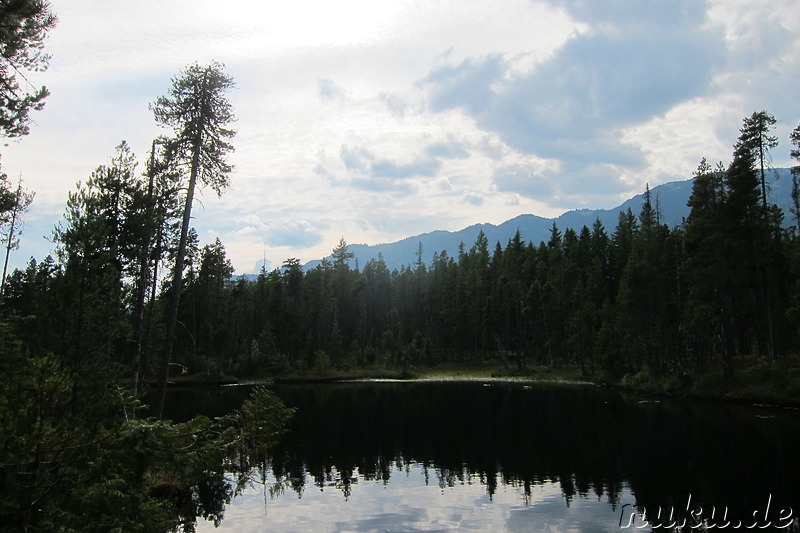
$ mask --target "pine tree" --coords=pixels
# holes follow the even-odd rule
[[[771,115],[763,111],[744,119],[740,137],[734,147],[733,159],[727,173],[726,180],[728,191],[727,206],[729,227],[728,240],[733,246],[731,253],[739,259],[729,265],[735,268],[733,282],[737,285],[735,314],[740,348],[745,352],[749,351],[749,335],[754,335],[761,353],[772,359],[777,357],[774,321],[775,313],[775,266],[782,261],[779,243],[781,214],[767,205],[765,173],[769,163],[769,150],[777,145],[777,138],[768,135],[776,121]]]
[[[792,131],[790,137],[791,142],[794,147],[790,152],[790,156],[799,163],[791,169],[792,177],[792,189],[793,211],[797,222],[798,232],[800,232],[800,124]]]
[[[769,134],[777,122],[774,116],[764,110],[752,113],[752,116],[744,120],[737,148],[743,148],[749,151],[759,173],[761,188],[761,195],[762,207],[766,216],[767,208],[766,171],[771,165],[771,159],[770,150],[778,146],[778,137]]]
[[[686,254],[683,268],[688,287],[688,304],[685,309],[689,346],[694,354],[694,363],[697,370],[703,371],[712,357],[721,357],[723,364],[723,374],[733,375],[732,357],[734,352],[732,322],[731,281],[727,280],[731,273],[728,264],[729,259],[725,210],[727,192],[724,181],[726,172],[721,162],[714,169],[704,157],[694,175],[692,192],[688,204],[691,210],[685,224],[684,238]]]
[[[131,193],[136,186],[136,160],[124,140],[117,148],[110,164],[99,166],[83,186],[69,196],[64,223],[56,228],[54,238],[58,245],[58,254],[63,267],[63,277],[60,281],[64,310],[60,319],[62,330],[59,352],[67,358],[69,370],[85,379],[99,380],[111,377],[115,370],[111,364],[123,363],[127,334],[126,269],[134,260],[133,249],[130,245],[134,240],[130,232],[137,226],[125,223],[133,214],[130,203]]]
[[[173,81],[168,97],[160,97],[151,107],[157,122],[173,130],[174,136],[169,143],[174,166],[188,169],[188,184],[184,204],[180,238],[176,257],[172,283],[173,291],[168,313],[165,346],[160,365],[155,409],[158,416],[162,415],[177,319],[189,227],[194,193],[199,181],[201,186],[209,186],[219,195],[227,187],[232,168],[225,159],[234,147],[228,142],[236,133],[227,127],[234,119],[232,107],[225,94],[233,87],[233,80],[223,72],[223,66],[215,62],[206,67],[195,64],[188,67]]]
[[[206,358],[206,369],[214,361],[216,375],[222,374],[223,368],[222,362],[226,349],[231,344],[227,341],[233,330],[232,313],[228,312],[225,287],[232,277],[234,270],[233,265],[227,257],[222,242],[217,238],[213,244],[203,246],[200,252],[200,266],[192,287],[186,289],[193,291],[195,300],[193,323],[195,327],[193,334],[198,346],[199,355]]]
[[[50,93],[44,86],[29,93],[19,85],[31,85],[23,72],[45,71],[48,67],[50,56],[42,52],[47,33],[55,27],[57,20],[51,9],[50,3],[45,0],[15,0],[3,2],[0,11],[0,134],[10,138],[28,135],[30,119],[29,114],[31,110],[40,110],[44,105],[44,100]]]
[[[341,237],[339,243],[332,249],[332,255],[334,267],[338,270],[340,269],[349,268],[349,261],[354,258],[354,253],[349,251],[348,250],[348,245],[344,237]]]

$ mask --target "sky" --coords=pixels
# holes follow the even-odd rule
[[[24,267],[30,257],[41,259],[53,251],[52,231],[64,212],[67,196],[100,165],[107,164],[121,140],[127,141],[143,166],[153,137],[170,133],[157,125],[149,108],[188,64],[221,62],[237,86],[228,96],[236,111],[232,182],[219,198],[211,189],[200,192],[191,214],[202,245],[220,238],[238,274],[257,272],[264,257],[270,270],[292,257],[304,262],[328,255],[342,237],[349,243],[380,244],[435,230],[456,231],[477,223],[498,224],[524,213],[553,217],[573,208],[611,208],[649,186],[690,178],[701,158],[728,163],[744,117],[765,108],[779,120],[774,132],[782,143],[772,153],[774,166],[790,166],[788,136],[800,121],[800,12],[796,0],[359,0],[317,1],[219,0],[51,0],[59,21],[45,45],[52,57],[49,70],[27,75],[33,85],[46,85],[51,93],[43,110],[34,113],[29,135],[0,146],[2,170],[37,194],[26,221],[20,249],[12,254],[10,268]]]

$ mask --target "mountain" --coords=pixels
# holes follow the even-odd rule
[[[640,193],[614,208],[606,210],[600,209],[594,210],[584,209],[568,211],[554,219],[528,214],[518,216],[499,225],[487,224],[476,224],[455,232],[439,230],[411,237],[392,243],[375,245],[357,244],[349,245],[348,250],[353,253],[355,258],[350,264],[355,267],[356,261],[360,268],[380,253],[390,270],[413,264],[416,260],[419,244],[423,246],[423,260],[428,266],[432,262],[434,253],[445,251],[451,257],[457,258],[459,246],[463,241],[466,251],[472,246],[482,229],[488,239],[491,253],[498,241],[504,247],[519,229],[524,241],[538,244],[549,239],[554,220],[561,233],[570,227],[579,232],[584,225],[591,227],[598,218],[611,235],[617,225],[620,213],[630,208],[634,214],[639,215],[645,196]],[[651,188],[651,202],[660,209],[660,221],[672,228],[680,225],[689,214],[688,200],[692,190],[692,179],[683,181],[671,182]],[[789,209],[791,201],[791,178],[790,169],[783,168],[774,170],[768,178],[768,197],[770,202],[776,204],[784,210],[784,227],[795,224],[794,218]],[[315,260],[303,265],[306,270],[315,268],[321,261]]]

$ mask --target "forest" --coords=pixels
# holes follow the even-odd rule
[[[77,375],[96,372],[109,382],[129,384],[135,394],[138,382],[157,382],[163,369],[164,346],[171,341],[170,377],[188,375],[233,376],[243,379],[376,368],[402,369],[492,361],[510,373],[538,367],[574,367],[581,375],[616,382],[626,377],[668,376],[682,381],[710,371],[733,379],[740,365],[773,365],[797,356],[800,327],[799,242],[795,224],[783,225],[784,213],[767,202],[766,176],[777,139],[770,133],[777,120],[764,110],[745,118],[729,164],[701,162],[694,176],[690,215],[679,228],[663,225],[647,190],[641,213],[623,212],[615,228],[605,228],[599,221],[578,231],[553,226],[548,242],[525,242],[519,233],[506,243],[490,243],[482,233],[454,257],[437,252],[431,265],[421,262],[422,248],[409,266],[391,272],[381,258],[354,267],[344,238],[321,264],[307,271],[293,258],[253,279],[236,277],[220,240],[201,246],[194,232],[180,223],[187,206],[181,174],[170,157],[168,140],[156,140],[142,173],[125,142],[69,199],[64,224],[56,229],[56,258],[32,259],[27,268],[7,276],[2,309],[8,328],[31,355],[56,354]],[[799,156],[800,126],[792,133],[793,157]],[[169,328],[177,291],[179,303],[173,332]],[[797,206],[799,173],[794,172],[793,205]],[[185,254],[178,253],[185,239]]]
[[[391,369],[412,373],[416,368],[494,362],[507,373],[527,373],[539,368],[572,368],[598,382],[625,383],[659,378],[680,389],[711,373],[734,383],[743,368],[792,370],[800,350],[800,168],[793,169],[793,210],[788,215],[766,201],[771,154],[780,144],[772,132],[777,119],[763,110],[744,118],[729,164],[701,161],[694,176],[690,215],[680,227],[665,226],[647,192],[641,212],[623,212],[615,229],[600,224],[562,232],[554,223],[548,242],[526,242],[519,233],[506,243],[490,243],[482,233],[474,243],[463,243],[457,257],[437,252],[431,264],[422,263],[422,249],[408,266],[391,272],[380,258],[355,266],[344,237],[319,266],[307,271],[296,257],[252,280],[234,276],[222,242],[200,243],[191,223],[195,191],[205,186],[220,195],[230,185],[233,111],[226,92],[234,85],[221,64],[189,65],[173,79],[169,93],[150,104],[154,119],[170,133],[154,140],[142,163],[124,142],[67,197],[63,221],[53,230],[54,255],[30,259],[26,268],[4,273],[0,298],[0,523],[22,530],[81,531],[86,515],[97,516],[98,530],[153,531],[192,526],[195,516],[217,517],[231,490],[223,477],[233,464],[246,465],[275,443],[292,413],[265,389],[258,389],[241,410],[219,420],[200,417],[180,424],[161,419],[168,385],[179,376],[230,376],[246,379]],[[46,68],[46,57],[38,53],[45,34],[57,22],[47,3],[31,0],[3,8],[5,55],[27,68]],[[8,138],[28,135],[29,111],[41,108],[47,89],[28,94],[15,83],[16,71],[2,68],[6,105],[0,111],[0,130]],[[0,218],[6,263],[34,194],[1,175]],[[800,162],[800,124],[792,131],[790,156]]]

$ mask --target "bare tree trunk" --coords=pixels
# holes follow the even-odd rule
[[[168,376],[177,321],[184,265],[193,198],[199,166],[200,152],[200,143],[197,142],[194,152],[190,178],[183,213],[180,240],[175,262],[172,291],[168,317],[164,352],[162,356],[158,379],[156,405],[156,414],[160,419],[163,414]]]
[[[14,229],[16,224],[17,209],[16,206],[12,211],[12,217],[10,223],[9,232],[6,244],[6,250],[2,278],[0,281],[0,302],[2,302],[2,297],[4,293],[4,288],[6,279],[7,269],[10,253],[13,246]]]
[[[147,289],[147,282],[150,246],[152,239],[148,233],[139,255],[139,269],[137,285],[137,296],[134,310],[135,332],[135,339],[136,345],[131,359],[132,381],[132,393],[135,397],[138,391],[139,369],[143,347],[144,333],[144,312]],[[151,151],[148,187],[147,192],[147,223],[150,224],[154,215],[152,206],[155,174],[154,166],[156,141],[154,140]]]

